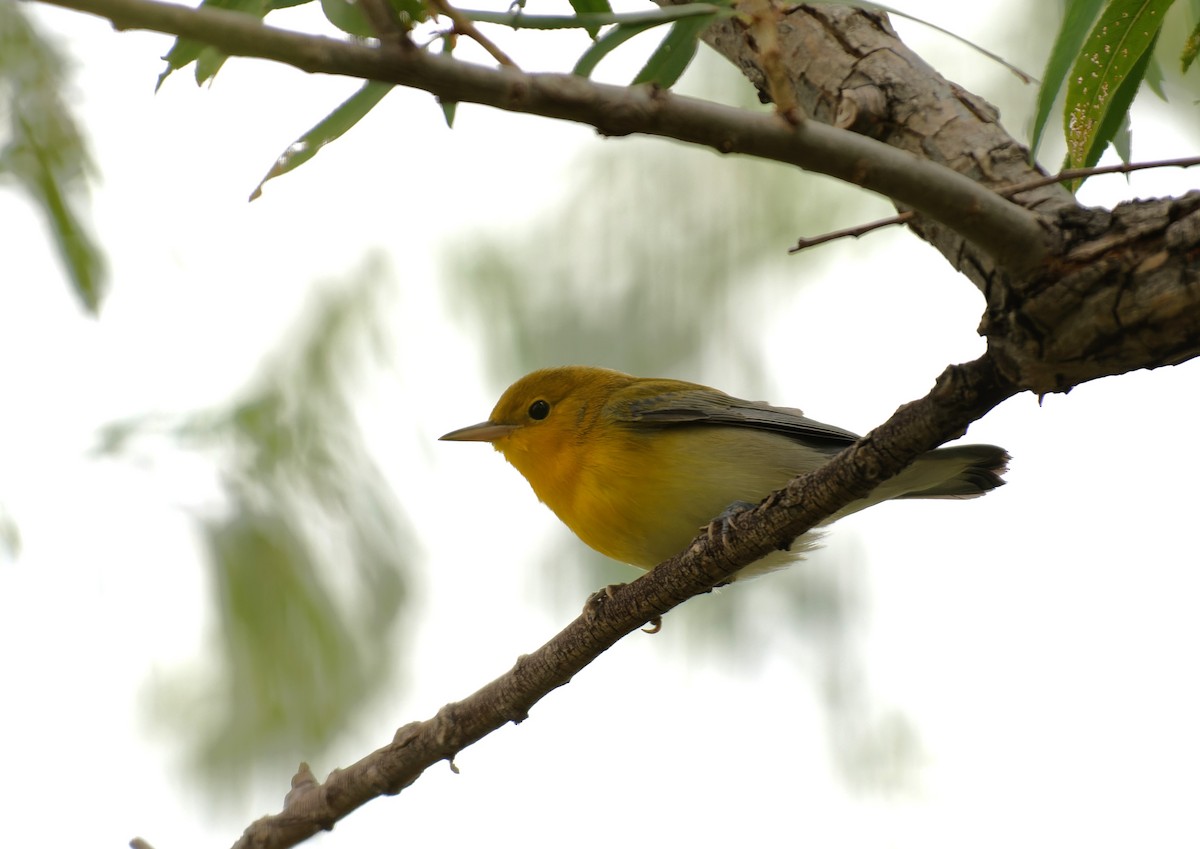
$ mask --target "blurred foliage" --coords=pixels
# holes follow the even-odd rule
[[[97,313],[107,284],[104,258],[83,221],[87,184],[94,171],[87,145],[64,98],[68,61],[35,27],[21,3],[0,3],[0,122],[0,179],[10,178],[41,209],[48,222],[75,293],[89,313]]]
[[[562,196],[527,222],[505,221],[503,234],[480,233],[457,239],[446,286],[451,310],[482,346],[481,362],[499,392],[519,376],[538,367],[573,363],[603,365],[637,374],[720,381],[720,375],[736,375],[740,387],[763,384],[762,315],[786,305],[802,280],[819,272],[825,255],[818,251],[788,257],[786,250],[799,234],[832,230],[836,215],[864,215],[865,197],[828,181],[773,164],[716,155],[671,144],[630,139],[592,151],[572,167]],[[849,637],[863,612],[853,563],[834,563],[821,551],[800,566],[693,600],[669,617],[665,627],[687,629],[686,645],[699,657],[725,651],[744,669],[764,657],[793,653],[825,701],[838,764],[851,786],[879,789],[905,783],[915,737],[901,718],[889,715],[881,725],[872,709],[862,660]],[[561,598],[580,600],[599,585],[634,579],[641,573],[596,554],[572,537],[565,537],[560,550],[530,559],[541,567],[534,583]],[[754,91],[735,71],[711,54],[701,54],[689,79],[701,96],[753,106]],[[533,496],[513,472],[513,490]]]
[[[745,385],[754,383],[762,370],[760,342],[753,329],[765,302],[788,298],[796,289],[794,279],[817,272],[824,256],[818,251],[791,258],[785,252],[799,233],[823,232],[836,215],[851,215],[865,203],[863,194],[825,179],[749,158],[721,158],[709,151],[660,141],[631,138],[593,150],[570,169],[560,198],[529,222],[506,220],[504,236],[479,235],[449,257],[448,295],[455,315],[467,322],[488,353],[483,362],[499,390],[531,368],[564,363],[600,364],[636,373],[680,376],[710,372],[717,362]],[[706,52],[696,64],[700,96],[750,107],[758,105],[752,88],[721,60]]]
[[[21,536],[18,524],[6,508],[0,502],[0,559],[16,560],[21,549]]]
[[[352,284],[326,290],[302,324],[268,360],[247,389],[231,405],[167,420],[150,416],[110,424],[99,434],[99,454],[129,458],[147,437],[165,434],[177,448],[205,454],[218,470],[224,505],[215,515],[196,516],[212,576],[217,623],[215,667],[209,672],[178,672],[155,684],[151,699],[155,718],[174,738],[185,741],[191,763],[223,793],[241,790],[256,765],[294,767],[298,760],[317,757],[395,677],[402,657],[395,632],[405,613],[416,546],[399,504],[367,451],[353,411],[351,393],[371,365],[388,354],[381,305],[385,291],[378,262]]]

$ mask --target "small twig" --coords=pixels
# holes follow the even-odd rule
[[[915,211],[909,210],[890,217],[844,229],[830,232],[811,238],[800,238],[795,246],[787,250],[790,255],[808,248],[847,237],[857,238],[875,230],[905,223],[915,216]]]
[[[1093,176],[1116,173],[1131,173],[1135,171],[1169,167],[1185,168],[1200,165],[1200,157],[1184,157],[1171,159],[1084,168],[1066,169],[1056,174],[1007,187],[998,192],[1005,197],[1010,197],[1016,194],[1057,183],[1066,182]]]
[[[474,40],[502,65],[519,70],[517,64],[495,44],[478,30],[471,20],[452,6],[448,0],[428,0],[427,4],[436,20],[437,14],[444,14],[451,19],[456,33],[470,37]]]
[[[1200,165],[1200,157],[1181,158],[1063,170],[1056,174],[1006,187],[996,193],[1003,197],[1010,198],[1017,194],[1050,185],[1094,176],[1118,173],[1130,173],[1142,170],[1171,167],[1187,168]],[[909,210],[890,217],[808,238],[801,237],[793,247],[787,250],[790,255],[809,248],[848,237],[857,238],[875,230],[908,222],[915,216],[915,211]]]

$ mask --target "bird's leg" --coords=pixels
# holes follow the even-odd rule
[[[752,503],[744,501],[733,501],[713,520],[715,522],[731,526],[734,526],[734,518],[739,514],[754,508],[756,505]]]

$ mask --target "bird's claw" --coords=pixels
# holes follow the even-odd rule
[[[607,585],[607,586],[595,592],[588,597],[583,608],[583,615],[587,622],[594,622],[599,614],[600,607],[607,601],[612,598],[618,589],[625,586],[624,582]],[[641,628],[646,634],[657,634],[662,628],[662,620],[660,616],[656,616],[647,622],[647,627]]]
[[[735,501],[730,504],[706,526],[707,531],[710,539],[721,534],[728,528],[735,529],[737,517],[748,510],[753,509],[756,505],[743,501]]]
[[[598,615],[600,607],[604,602],[610,599],[614,596],[616,590],[626,585],[623,583],[614,583],[607,586],[595,592],[588,597],[583,608],[583,614],[586,620],[590,622],[595,621]]]

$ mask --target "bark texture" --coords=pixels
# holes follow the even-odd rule
[[[1088,379],[1186,361],[1200,353],[1200,294],[1195,260],[1200,244],[1200,196],[1133,201],[1111,211],[1081,207],[1064,187],[1051,185],[1012,194],[1014,202],[1039,215],[1051,247],[1049,256],[1030,269],[1013,269],[945,223],[918,215],[910,226],[980,288],[988,301],[982,329],[1004,375],[1020,387],[1040,394],[1066,390]],[[824,5],[789,9],[777,25],[778,47],[797,104],[808,119],[852,130],[948,168],[1000,193],[1034,181],[1044,173],[1028,163],[1028,150],[1004,130],[995,107],[940,76],[900,41],[882,14]],[[734,17],[711,26],[704,40],[743,71],[765,99],[770,99],[763,55],[751,26]]]

